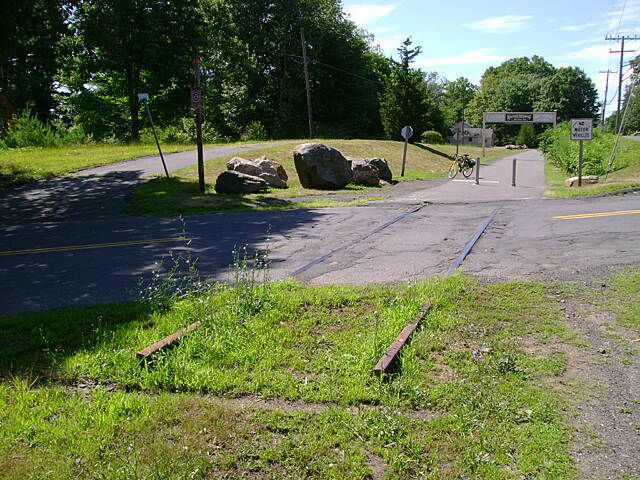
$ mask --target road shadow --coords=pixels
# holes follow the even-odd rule
[[[114,217],[122,215],[123,208],[129,202],[131,193],[136,186],[145,181],[141,171],[128,171],[126,172],[116,172],[101,176],[93,175],[77,177],[59,177],[54,179],[6,189],[0,192],[0,209],[2,213],[0,224],[15,225],[39,222],[47,222]]]
[[[453,157],[445,153],[427,146],[427,145],[422,144],[418,143],[411,144],[421,149],[429,151],[429,152],[441,157],[451,160],[453,159]]]

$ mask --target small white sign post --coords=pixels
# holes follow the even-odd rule
[[[578,173],[578,187],[582,186],[582,176],[583,154],[583,140],[592,140],[593,136],[593,119],[589,118],[577,118],[570,120],[571,130],[571,140],[579,141],[579,150]]]
[[[414,132],[412,127],[407,125],[402,128],[401,133],[402,137],[405,139],[402,166],[401,177],[404,177],[405,170],[406,156],[407,152],[408,140],[412,137]]]
[[[146,112],[151,125],[154,137],[160,156],[167,179],[169,176],[164,157],[161,149],[160,144],[155,125],[152,118],[148,103],[149,97],[148,93],[138,93],[138,100],[146,100],[145,105]]]

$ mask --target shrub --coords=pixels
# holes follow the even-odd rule
[[[428,131],[422,132],[421,139],[423,143],[432,144],[443,144],[444,140],[442,136],[439,132],[433,131]]]
[[[567,173],[573,175],[577,174],[578,168],[579,142],[570,140],[570,122],[565,122],[552,129],[546,130],[540,137],[539,147],[554,166],[559,167]],[[612,151],[615,139],[612,134],[593,131],[593,140],[584,142],[583,157],[583,175],[601,175],[605,173],[609,157]]]
[[[244,131],[241,136],[241,141],[254,140],[268,140],[268,135],[266,129],[259,121],[253,121],[248,125],[246,126]]]
[[[32,115],[30,109],[26,108],[17,119],[17,123],[9,128],[5,137],[0,142],[0,146],[7,148],[38,147],[51,147],[82,143],[86,136],[81,127],[70,127],[64,124],[63,120],[55,120],[51,123],[47,122],[43,122],[35,116]]]
[[[538,139],[535,130],[534,126],[530,124],[521,125],[515,142],[519,145],[525,145],[531,148],[536,148],[538,145]]]

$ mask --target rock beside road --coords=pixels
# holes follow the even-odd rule
[[[585,184],[593,184],[598,183],[599,179],[599,177],[595,175],[592,175],[588,176],[583,176],[582,179],[582,183]],[[567,187],[571,187],[578,186],[579,177],[575,176],[567,179],[564,182]]]
[[[330,190],[341,189],[352,181],[354,175],[350,165],[346,158],[337,150],[331,147],[318,143],[306,143],[295,148],[293,152],[295,167],[301,183],[304,188],[325,189]]]
[[[365,159],[350,159],[351,167],[354,176],[352,182],[357,185],[372,186],[378,186],[380,178],[379,175],[379,169]]]
[[[250,160],[239,157],[235,157],[227,162],[227,169],[231,171],[236,171],[248,175],[261,178],[268,183],[270,187],[277,188],[287,188],[288,176],[283,166],[277,162],[269,159],[265,157],[261,157],[255,160]]]
[[[250,175],[233,170],[227,170],[219,175],[216,181],[215,190],[219,193],[230,193],[234,194],[243,193],[255,193],[269,189],[269,184],[264,180],[257,176]]]

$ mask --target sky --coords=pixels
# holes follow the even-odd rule
[[[385,55],[397,58],[396,50],[404,39],[411,37],[414,45],[422,46],[422,52],[415,60],[412,66],[427,71],[435,71],[449,80],[464,76],[477,85],[486,68],[497,65],[511,58],[538,55],[557,67],[572,66],[581,68],[596,84],[601,101],[604,97],[607,74],[599,71],[618,71],[620,53],[610,53],[610,50],[620,50],[620,41],[605,41],[606,36],[640,36],[640,0],[510,0],[455,0],[450,2],[426,0],[343,0],[343,7],[352,21],[374,36],[373,44],[379,46]],[[609,75],[608,107],[607,116],[616,107],[617,97],[618,73]],[[634,51],[625,54],[625,63],[639,53],[640,41],[625,41],[625,49]],[[628,76],[629,66],[624,66],[623,75]]]

